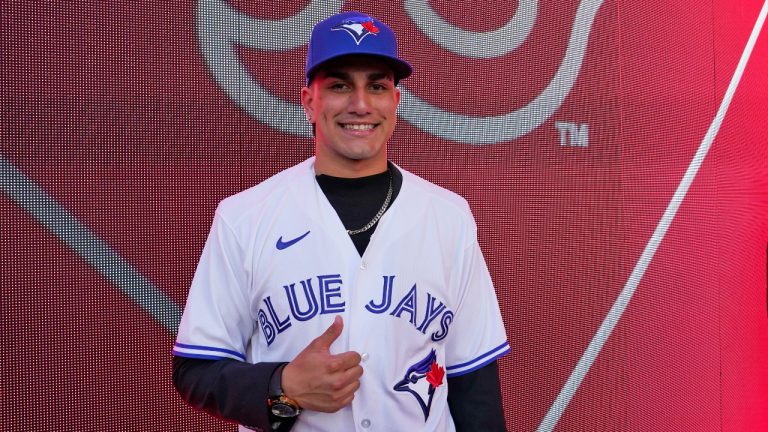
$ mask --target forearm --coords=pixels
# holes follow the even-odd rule
[[[219,418],[266,431],[270,431],[267,402],[269,381],[273,372],[281,363],[266,363],[251,364],[234,360],[203,360],[173,356],[173,379],[174,385],[184,401],[191,406]]]
[[[482,431],[496,432],[501,431],[506,431],[506,426],[503,411],[499,382],[497,361],[495,361],[475,371],[453,378],[448,378],[448,403],[456,428],[457,432]]]

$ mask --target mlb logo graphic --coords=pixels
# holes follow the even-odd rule
[[[375,35],[379,33],[379,29],[377,28],[372,20],[361,22],[351,20],[347,20],[342,23],[332,28],[331,31],[345,31],[353,37],[357,45],[368,35]]]

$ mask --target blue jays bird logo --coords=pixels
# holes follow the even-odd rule
[[[334,31],[341,30],[345,31],[353,37],[357,45],[367,36],[371,34],[375,35],[379,33],[379,29],[375,26],[374,22],[370,20],[363,22],[359,22],[355,20],[346,20],[330,30]]]
[[[413,395],[418,402],[423,412],[426,421],[429,415],[432,401],[436,388],[443,384],[443,379],[445,372],[443,367],[439,366],[436,360],[436,354],[433,348],[426,357],[409,367],[403,379],[394,386],[395,391],[407,392]]]

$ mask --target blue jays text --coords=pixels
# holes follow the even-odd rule
[[[339,274],[334,275],[320,275],[316,277],[316,289],[311,278],[283,286],[290,313],[278,313],[273,302],[272,296],[266,296],[263,300],[264,306],[258,310],[258,320],[268,346],[272,344],[278,336],[292,326],[292,320],[307,321],[319,314],[337,314],[345,311],[345,302],[341,300],[343,283]],[[391,316],[409,321],[417,331],[425,335],[431,324],[435,323],[435,329],[429,336],[434,341],[440,341],[446,337],[455,314],[441,301],[426,291],[426,303],[421,310],[418,306],[419,293],[416,283],[401,299],[393,299],[392,291],[395,275],[384,276],[380,297],[369,300],[364,309],[373,314],[383,314],[387,313]]]

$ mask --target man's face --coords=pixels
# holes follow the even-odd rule
[[[400,91],[395,87],[393,72],[384,62],[368,57],[348,57],[325,65],[315,76],[310,86],[302,89],[302,102],[309,121],[315,125],[316,153],[315,169],[319,173],[348,177],[375,174],[386,170],[386,144],[395,129],[397,107],[400,99]]]

